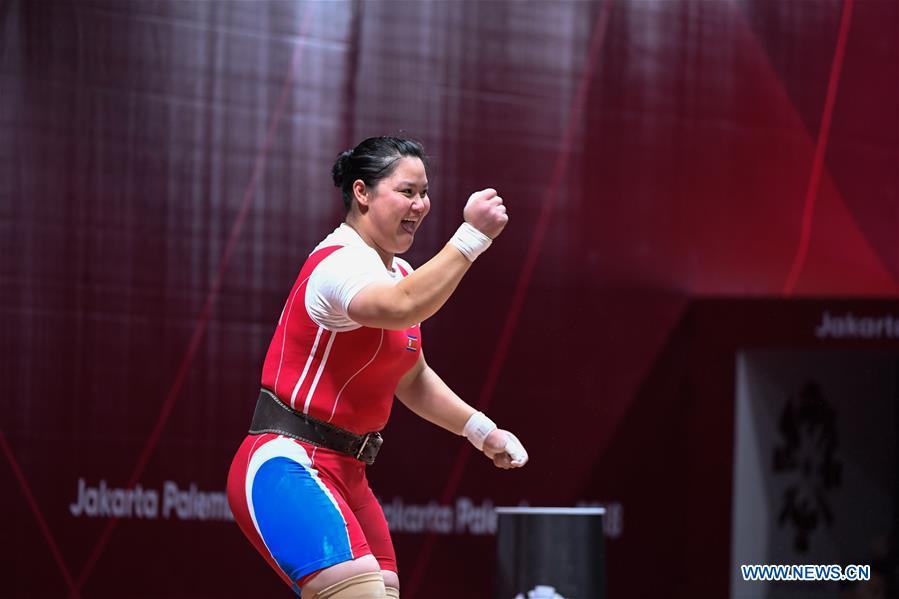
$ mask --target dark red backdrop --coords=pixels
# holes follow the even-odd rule
[[[829,296],[894,298],[899,290],[899,85],[899,10],[893,1],[597,2],[290,2],[0,1],[0,326],[0,441],[4,548],[0,554],[4,596],[178,596],[287,594],[229,521],[73,516],[79,483],[163,490],[166,481],[207,492],[221,492],[229,460],[249,422],[265,346],[304,254],[342,217],[328,174],[334,156],[366,135],[397,132],[422,139],[432,158],[432,213],[408,258],[417,265],[434,253],[455,229],[469,191],[491,185],[502,191],[513,219],[504,236],[478,262],[448,305],[425,326],[428,360],[458,392],[525,439],[533,460],[523,472],[499,473],[463,443],[397,408],[371,479],[383,500],[415,505],[469,498],[476,504],[609,502],[623,509],[623,529],[608,541],[611,597],[712,597],[727,594],[733,416],[733,351],[744,344],[806,345]],[[462,531],[447,535],[396,533],[405,597],[488,597],[491,586],[493,537]],[[860,304],[856,310],[889,311],[889,303]]]

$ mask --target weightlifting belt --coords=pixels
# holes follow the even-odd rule
[[[249,432],[251,434],[273,433],[283,435],[309,443],[316,446],[334,450],[351,456],[369,465],[373,464],[383,440],[379,432],[371,432],[361,436],[296,411],[278,399],[270,390],[262,388],[259,396]]]

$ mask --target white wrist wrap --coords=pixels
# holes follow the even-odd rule
[[[448,242],[452,244],[464,254],[468,260],[472,262],[492,244],[492,239],[467,222],[464,222]]]
[[[475,412],[468,420],[463,429],[463,434],[478,450],[482,451],[485,439],[491,432],[497,428],[496,424],[482,412]]]

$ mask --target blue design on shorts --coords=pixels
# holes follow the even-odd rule
[[[251,492],[256,521],[263,540],[280,568],[294,581],[316,571],[344,561],[353,559],[345,521],[339,510],[305,467],[290,458],[278,456],[270,459],[260,466],[254,477]]]

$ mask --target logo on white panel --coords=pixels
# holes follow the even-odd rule
[[[809,382],[804,385],[800,391],[787,399],[778,423],[781,444],[773,449],[773,469],[775,473],[789,478],[777,516],[778,526],[791,528],[794,533],[793,546],[797,553],[808,553],[811,533],[820,528],[833,526],[834,514],[831,502],[830,492],[841,485],[842,464],[837,454],[839,443],[836,411],[817,383]]]

